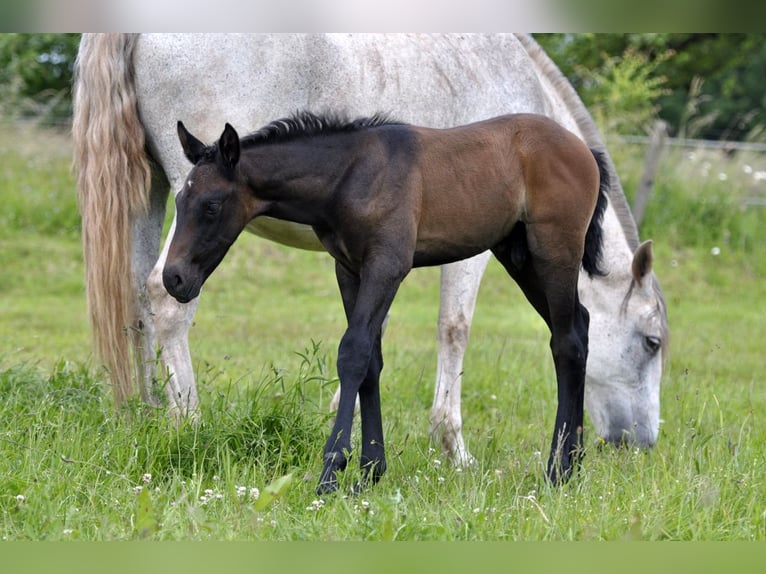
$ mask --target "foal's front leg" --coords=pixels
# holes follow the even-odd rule
[[[361,467],[364,475],[363,482],[377,482],[386,469],[379,389],[379,377],[383,366],[381,346],[382,324],[404,274],[397,273],[392,277],[390,272],[381,272],[368,268],[358,277],[336,263],[336,273],[349,325],[339,345],[337,366],[340,383],[340,396],[335,422],[324,449],[323,467],[317,492],[321,494],[337,491],[337,473],[345,469],[351,447],[350,438],[356,397],[359,395],[362,425]]]

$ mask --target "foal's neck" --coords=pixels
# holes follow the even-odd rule
[[[339,173],[343,173],[349,161],[349,154],[335,148],[331,148],[300,142],[293,142],[286,144],[275,143],[246,151],[240,164],[254,193],[260,198],[274,201],[296,199],[312,198],[320,196],[336,183]]]
[[[258,200],[268,202],[269,207],[261,214],[281,219],[312,225],[319,222],[324,208],[332,199],[349,168],[357,159],[352,146],[334,140],[326,145],[317,145],[315,139],[277,143],[271,143],[244,150],[239,165],[252,193]]]

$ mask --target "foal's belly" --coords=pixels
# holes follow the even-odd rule
[[[413,255],[413,267],[419,267],[438,266],[469,258],[485,251],[492,246],[483,243],[474,245],[469,243],[458,245],[447,243],[442,244],[430,243],[426,246],[421,244],[416,249]]]
[[[437,225],[421,225],[418,232],[413,260],[413,267],[441,265],[450,263],[475,256],[494,247],[503,241],[509,235],[519,219],[513,209],[490,211],[474,218],[468,210],[463,211],[459,217],[452,217]]]
[[[323,251],[325,250],[313,230],[311,226],[284,220],[277,219],[265,216],[261,216],[254,219],[247,225],[246,230],[260,237],[291,247],[308,250],[317,251]]]

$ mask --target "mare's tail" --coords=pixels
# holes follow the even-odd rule
[[[590,149],[598,165],[600,177],[599,192],[596,206],[586,233],[585,246],[582,262],[583,267],[590,276],[603,276],[607,273],[602,269],[603,233],[602,227],[603,215],[607,205],[610,182],[609,177],[608,167],[603,153],[596,150]]]
[[[74,115],[73,122],[74,164],[77,174],[78,198],[82,219],[82,235],[86,280],[87,299],[95,353],[111,374],[115,404],[119,404],[133,393],[129,339],[127,331],[133,323],[135,298],[131,266],[131,240],[132,226],[136,217],[146,213],[151,179],[151,170],[145,151],[145,133],[138,114],[132,58],[137,36],[122,34],[83,34],[76,62],[73,96]]]

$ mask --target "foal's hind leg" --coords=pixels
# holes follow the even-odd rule
[[[549,326],[551,333],[551,347],[557,379],[558,404],[547,474],[551,481],[556,484],[568,478],[579,459],[581,452],[585,374],[588,344],[588,312],[579,301],[577,287],[582,250],[576,247],[582,244],[582,239],[559,226],[547,225],[526,228],[523,224],[517,224],[510,237],[492,251],[517,282],[528,299]]]

